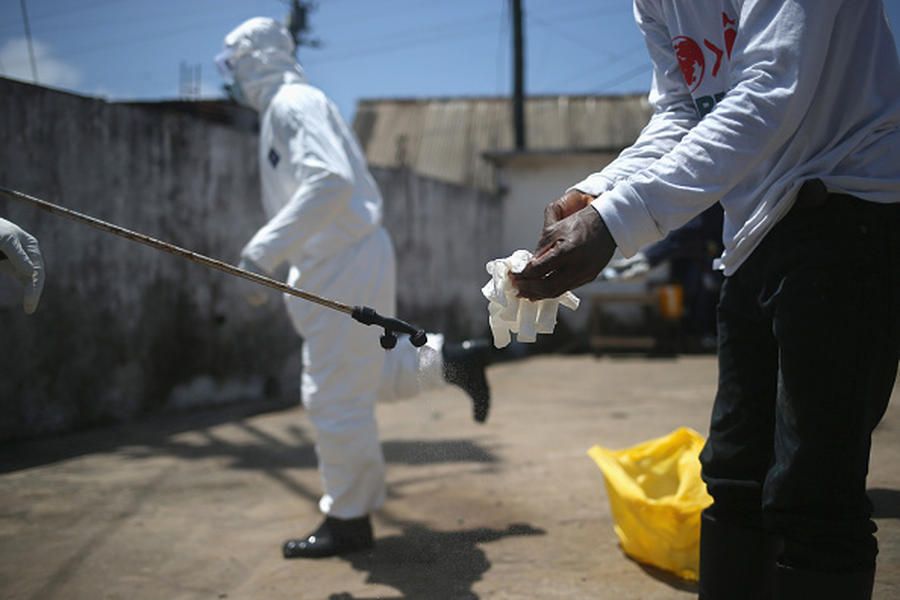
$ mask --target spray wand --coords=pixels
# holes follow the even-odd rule
[[[75,220],[95,228],[181,257],[191,261],[247,280],[348,315],[364,325],[374,325],[384,328],[384,333],[379,340],[383,349],[392,349],[397,345],[397,333],[407,333],[413,346],[420,347],[426,343],[427,337],[425,331],[399,319],[380,315],[373,308],[364,306],[351,306],[294,287],[266,276],[255,273],[154,238],[101,220],[17,191],[0,187],[0,194],[13,199],[27,202],[48,212]]]

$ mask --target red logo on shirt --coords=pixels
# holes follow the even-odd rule
[[[722,12],[722,25],[724,30],[724,39],[728,57],[730,60],[737,33],[737,20],[729,18],[726,13]]]
[[[711,71],[711,77],[717,77],[721,68],[723,59],[726,55],[730,60],[737,33],[737,23],[736,19],[729,18],[725,12],[721,13],[723,33],[724,49],[708,39],[704,38],[702,47],[693,38],[686,36],[675,37],[672,41],[678,63],[686,84],[692,94],[701,84],[706,74],[706,56],[703,50],[704,46],[712,54],[711,58],[715,59]]]
[[[705,60],[702,49],[692,38],[685,36],[679,36],[673,39],[673,45],[679,65],[686,83],[692,93],[699,86],[702,81],[705,74]]]

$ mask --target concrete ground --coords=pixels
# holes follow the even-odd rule
[[[473,424],[464,395],[453,387],[379,409],[391,493],[385,508],[375,516],[377,547],[372,553],[315,561],[284,561],[280,555],[281,540],[307,532],[320,518],[315,507],[319,491],[311,431],[301,409],[253,405],[148,419],[137,424],[0,447],[0,599],[83,599],[400,599],[537,598],[682,599],[694,596],[694,587],[626,559],[616,543],[601,474],[585,453],[590,446],[625,447],[687,425],[705,434],[717,370],[712,357],[684,357],[672,361],[581,357],[539,357],[492,367],[490,375],[496,402],[488,425]],[[875,437],[869,485],[876,509],[881,548],[875,598],[900,598],[900,390],[895,388],[894,401]]]

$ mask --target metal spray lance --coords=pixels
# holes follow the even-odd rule
[[[425,331],[397,318],[381,316],[373,308],[364,306],[350,306],[291,286],[266,276],[255,273],[154,238],[145,234],[139,233],[14,190],[0,187],[0,194],[13,199],[27,202],[48,212],[75,220],[101,230],[154,248],[247,280],[346,314],[364,325],[374,325],[385,328],[380,340],[381,346],[386,349],[395,348],[397,341],[396,333],[404,333],[409,335],[409,339],[413,346],[421,347],[428,341]]]

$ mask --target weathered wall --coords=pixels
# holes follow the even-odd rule
[[[236,280],[215,271],[0,196],[0,214],[39,237],[49,275],[37,314],[23,315],[19,287],[8,277],[0,276],[0,441],[128,419],[145,412],[237,401],[267,395],[297,401],[300,342],[293,333],[276,294],[264,309],[251,309],[242,300]],[[0,184],[225,261],[234,262],[242,245],[263,221],[258,195],[257,139],[244,114],[230,120],[200,107],[189,114],[190,105],[112,104],[0,78]],[[501,202],[491,193],[421,177],[406,168],[372,168],[385,199],[385,225],[392,236],[398,256],[398,315],[455,340],[487,333],[486,303],[479,292],[487,277],[483,264],[501,255]]]
[[[292,365],[299,347],[277,298],[261,311],[244,304],[231,277],[11,200],[0,199],[0,213],[39,237],[49,277],[36,315],[24,316],[18,291],[10,278],[0,276],[0,440],[129,418],[140,413],[180,406],[232,401],[274,392],[280,382],[284,397],[297,397]],[[0,184],[233,263],[243,243],[264,220],[259,207],[255,133],[159,107],[118,105],[0,79]]]
[[[381,190],[385,204],[385,225],[393,239],[398,259],[398,315],[431,331],[439,331],[456,340],[487,333],[487,303],[479,290],[489,278],[484,268],[486,262],[501,255],[501,204],[495,195],[472,188],[448,184],[418,175],[408,168],[372,168],[372,172]]]
[[[543,225],[544,210],[548,203],[562,195],[566,190],[590,174],[601,170],[616,157],[610,153],[560,153],[550,154],[526,154],[512,155],[498,162],[497,171],[499,185],[504,190],[503,205],[502,254],[506,256],[519,249],[533,249]]]

